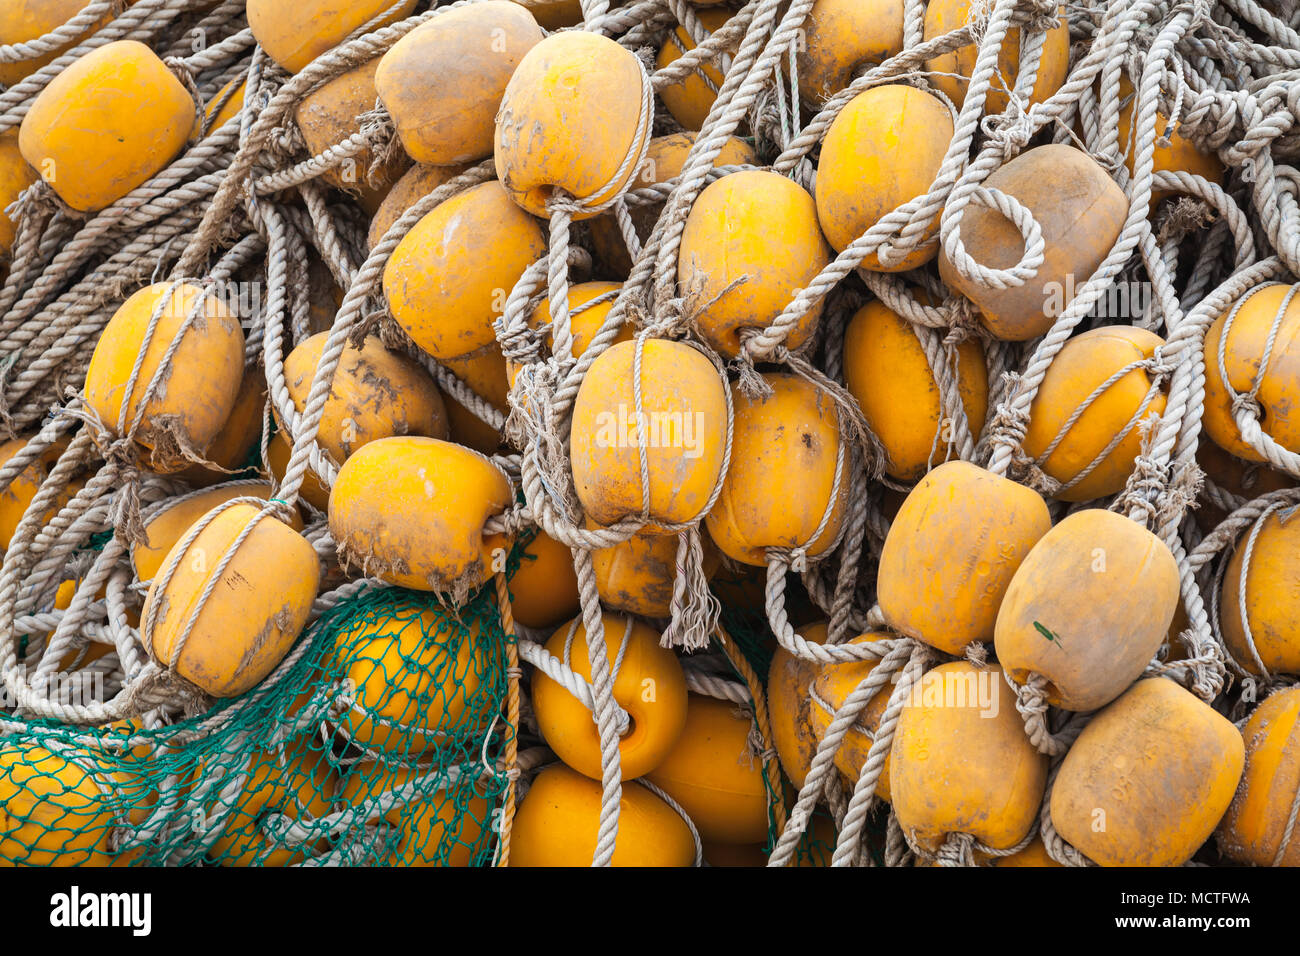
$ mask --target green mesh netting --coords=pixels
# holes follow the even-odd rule
[[[483,865],[494,858],[500,799],[507,783],[494,762],[511,730],[499,717],[506,688],[506,644],[490,586],[456,615],[442,607],[435,595],[375,586],[332,608],[310,628],[282,679],[191,720],[152,731],[122,726],[87,731],[35,720],[10,719],[10,732],[0,739],[0,860],[18,865],[288,865],[292,864]]]
[[[735,643],[747,662],[754,670],[762,681],[766,682],[773,654],[771,647],[775,640],[761,608],[755,613],[754,609],[721,602],[720,622]]]

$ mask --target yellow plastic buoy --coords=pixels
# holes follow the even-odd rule
[[[71,208],[84,212],[98,211],[118,200],[160,172],[182,150],[196,126],[196,106],[186,88],[149,47],[134,40],[118,40],[84,55],[56,76],[35,98],[19,130],[19,146],[24,158]]]
[[[902,710],[895,733],[890,762],[890,789],[892,805],[902,827],[931,852],[936,852],[948,834],[965,833],[994,849],[1011,849],[1037,824],[1048,771],[1048,757],[1034,749],[1027,736],[1012,694],[998,665],[977,666],[965,660],[939,666],[926,673],[910,694]]]
[[[823,389],[799,376],[785,373],[764,373],[763,379],[771,389],[770,396],[751,399],[733,385],[734,427],[730,464],[719,498],[705,520],[711,538],[728,557],[747,564],[766,566],[768,549],[805,548],[810,558],[824,553],[836,539],[848,504],[849,456],[840,446],[839,409]],[[773,495],[774,488],[799,488],[797,496]]]
[[[391,583],[418,590],[464,593],[486,581],[497,562],[503,570],[506,541],[502,535],[483,533],[487,519],[504,511],[513,501],[507,477],[483,455],[449,442],[419,437],[391,437],[370,442],[354,453],[340,470],[330,496],[328,521],[342,559]]]
[[[602,795],[602,784],[558,764],[539,773],[519,807],[513,826],[510,865],[517,867],[590,867],[596,847]],[[695,859],[694,841],[686,823],[667,803],[642,786],[631,781],[623,786],[617,839],[611,865],[622,867],[690,867]]]
[[[1297,543],[1300,538],[1300,523],[1292,507],[1271,513],[1244,533],[1236,545],[1224,574],[1219,603],[1221,630],[1227,649],[1239,666],[1253,674],[1260,674],[1260,664],[1272,674],[1300,672],[1300,638],[1294,625],[1300,600],[1295,588],[1298,558]],[[1247,560],[1247,550],[1255,527],[1259,528]],[[1245,607],[1241,600],[1244,583]]]
[[[688,699],[686,724],[676,744],[647,778],[680,804],[694,823],[702,839],[730,844],[762,843],[766,838],[768,830],[767,792],[760,755],[751,752],[750,739],[754,726],[751,712],[730,702],[693,694]]]
[[[590,519],[608,526],[627,516],[639,516],[644,508],[640,449],[644,445],[648,464],[649,520],[661,524],[680,524],[701,518],[721,474],[728,422],[726,398],[718,369],[699,351],[681,342],[648,338],[642,346],[630,341],[611,346],[592,363],[580,386],[573,410],[570,439],[573,474],[577,495]],[[633,380],[637,348],[641,348],[640,416]]]
[[[692,206],[682,235],[678,271],[679,291],[700,304],[692,316],[707,342],[728,358],[739,354],[745,332],[769,327],[800,290],[809,285],[833,257],[820,226],[813,197],[793,180],[770,171],[755,170],[728,175],[706,187]],[[821,315],[822,303],[817,301],[793,326],[783,344],[795,350],[811,336]]]
[[[878,579],[878,599],[888,625],[895,630],[952,654],[962,654],[969,643],[992,640],[998,611],[1014,575],[1031,549],[1052,525],[1046,503],[1036,491],[963,461],[951,461],[930,471],[907,497],[890,527],[881,555]]]
[[[886,455],[885,472],[900,481],[914,481],[922,477],[932,464],[940,464],[955,452],[948,441],[955,436],[954,423],[945,420],[939,386],[913,325],[877,300],[862,307],[850,320],[844,335],[844,372],[847,389],[857,400],[867,424],[883,445]],[[983,347],[978,338],[969,337],[956,347],[956,357],[950,363],[972,438],[978,439],[987,413],[988,383]]]
[[[306,623],[320,582],[320,560],[311,544],[301,534],[271,515],[257,520],[261,510],[247,503],[224,507],[183,551],[184,537],[173,547],[149,590],[142,613],[142,639],[153,658],[176,671],[213,697],[235,697],[255,686],[282,661]],[[199,602],[219,568],[222,573],[204,603]],[[235,547],[236,542],[255,519],[255,528]],[[164,587],[166,568],[175,569]],[[233,547],[233,557],[224,560]]]
[[[822,143],[816,182],[816,202],[819,222],[832,247],[842,252],[885,215],[915,198],[925,195],[938,174],[954,132],[952,112],[939,98],[909,85],[889,84],[868,89],[849,102],[831,124]],[[875,252],[863,259],[861,267],[870,271],[895,272],[916,268],[932,260],[938,252],[937,237],[940,213],[936,211],[918,246],[899,260],[883,262]]]
[[[1120,514],[1100,509],[1088,509],[1074,512],[1048,531],[1025,557],[1007,589],[996,621],[995,642],[998,658],[1013,679],[1024,684],[1032,671],[1047,679],[1048,703],[1073,711],[1092,711],[1110,702],[1138,678],[1165,639],[1179,601],[1180,579],[1176,560],[1166,544],[1140,524]]]
[[[332,667],[350,685],[352,702],[339,723],[351,741],[369,751],[381,751],[400,759],[415,757],[438,746],[445,739],[485,725],[490,716],[474,703],[483,685],[492,681],[490,651],[477,623],[466,626],[441,609],[412,606],[372,619],[362,619],[335,637]]]
[[[941,247],[938,268],[945,283],[971,300],[980,310],[980,322],[998,339],[1021,342],[1044,334],[1101,264],[1119,236],[1128,211],[1128,201],[1121,189],[1091,156],[1069,145],[1050,144],[1027,150],[992,173],[982,185],[1013,197],[1030,212],[1040,227],[1044,245],[1044,260],[1033,277],[1018,286],[994,289],[962,276]],[[973,203],[965,209],[961,224],[961,238],[967,254],[977,263],[991,269],[1008,269],[1021,260],[1025,244],[1016,226],[995,209]]]
[[[1300,866],[1300,842],[1287,838],[1287,831],[1300,782],[1300,743],[1297,739],[1297,718],[1300,714],[1300,689],[1292,687],[1279,690],[1267,697],[1251,714],[1242,731],[1246,751],[1244,773],[1235,795],[1217,831],[1218,846],[1224,855],[1238,862],[1262,866]]]
[[[221,301],[193,285],[162,283],[142,288],[123,303],[102,331],[86,373],[85,402],[111,434],[116,435],[125,402],[124,431],[132,426],[175,337],[182,336],[160,383],[145,404],[135,439],[153,470],[163,473],[179,471],[191,464],[194,455],[203,453],[222,430],[235,406],[243,374],[244,334],[238,320]],[[160,309],[160,316],[152,336],[146,339],[152,317]],[[133,384],[131,374],[143,350],[144,356]],[[181,330],[193,311],[199,312],[182,335]]]
[[[478,161],[492,154],[496,113],[510,77],[526,53],[543,39],[544,33],[526,7],[503,0],[486,0],[463,7],[451,9],[408,33],[385,53],[375,79],[379,97],[388,111],[407,154],[417,162],[441,166]]]
[[[1300,452],[1300,419],[1291,414],[1293,398],[1300,386],[1300,350],[1293,345],[1300,330],[1300,296],[1288,297],[1291,286],[1276,284],[1256,288],[1239,299],[1212,324],[1205,337],[1205,409],[1202,423],[1207,434],[1221,447],[1240,458],[1253,462],[1262,462],[1266,458],[1242,437],[1235,419],[1233,392],[1247,396],[1258,382],[1255,398],[1260,408],[1257,416],[1261,430],[1278,444],[1293,452]],[[1260,368],[1270,336],[1274,336],[1267,367]],[[1223,348],[1226,379],[1220,366],[1219,352]]]
[[[593,32],[565,31],[548,36],[529,50],[510,78],[497,113],[494,152],[496,173],[511,199],[534,216],[549,217],[548,201],[561,194],[594,208],[617,196],[635,173],[650,134],[653,108],[645,99],[649,80],[634,53],[607,37]],[[574,219],[588,218],[596,213],[589,210],[576,213]]]
[[[1065,80],[1069,66],[1069,29],[1065,17],[1061,16],[1058,23],[1046,33],[1030,100],[1034,104],[1043,102],[1058,90]],[[978,56],[978,43],[972,43],[927,61],[925,65],[931,82],[960,108],[965,98]],[[1020,64],[1022,32],[1017,26],[1009,29],[1000,47],[997,66],[986,95],[985,114],[1004,112],[1009,102],[1008,92],[1014,87]],[[929,41],[966,26],[970,21],[975,4],[970,0],[932,0],[926,7],[923,39]]]
[[[344,4],[333,0],[247,0],[247,17],[255,39],[272,59],[291,73],[297,73],[313,61],[342,42],[355,31],[375,20],[371,28],[376,29],[409,17],[415,9],[417,0],[352,0]]]
[[[540,223],[510,201],[501,184],[494,181],[474,186],[441,203],[418,221],[397,247],[385,267],[382,286],[394,319],[421,349],[438,359],[459,358],[496,343],[493,322],[504,310],[507,296],[527,267],[547,252],[546,238]]]
[[[630,715],[629,731],[619,741],[622,776],[627,781],[653,771],[666,757],[682,734],[687,718],[687,695],[684,675],[674,653],[659,645],[659,634],[647,625],[629,618],[607,613],[603,617],[604,640],[612,671],[626,637],[626,648],[613,683],[613,699]],[[532,678],[533,706],[545,741],[568,766],[594,779],[602,778],[600,741],[592,713],[562,685],[538,671]],[[575,674],[590,682],[591,671],[585,626],[579,622],[559,628],[544,646],[548,653],[562,661],[570,633],[574,633],[567,662]]]
[[[1212,833],[1232,801],[1245,764],[1242,734],[1223,716],[1177,684],[1160,677],[1140,681],[1093,718],[1068,751],[1060,767],[1050,801],[1051,819],[1057,831],[1068,843],[1102,866],[1178,866],[1188,861]]]
[[[408,435],[444,439],[448,436],[447,416],[441,394],[427,372],[414,360],[385,348],[377,338],[368,337],[359,349],[345,344],[332,378],[316,438],[337,464],[342,464],[354,451],[379,438]],[[284,360],[284,372],[289,395],[300,415],[304,410],[329,334],[320,332],[299,344]],[[284,427],[277,410],[276,420]]]
[[[1030,417],[1022,448],[1032,460],[1046,455],[1041,467],[1046,474],[1063,483],[1076,482],[1054,496],[1067,501],[1088,501],[1120,492],[1130,475],[1143,442],[1143,422],[1160,417],[1166,407],[1166,395],[1158,388],[1148,401],[1155,377],[1148,367],[1137,363],[1149,362],[1165,340],[1145,329],[1126,326],[1102,326],[1068,340],[1049,366],[1030,409]],[[1098,463],[1093,464],[1127,427],[1125,435]],[[1074,417],[1086,401],[1087,409]],[[1119,375],[1132,364],[1138,366]]]

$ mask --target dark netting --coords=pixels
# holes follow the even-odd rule
[[[490,587],[457,613],[442,607],[436,595],[385,587],[369,587],[328,611],[312,626],[278,677],[196,719],[150,729],[134,723],[89,730],[9,717],[0,751],[0,861],[21,865],[481,865],[493,861],[506,776],[496,761],[511,730],[499,716],[506,689],[506,641]]]

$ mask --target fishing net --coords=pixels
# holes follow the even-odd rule
[[[490,865],[497,853],[502,797],[508,781],[499,758],[513,730],[498,719],[506,691],[506,638],[490,588],[454,613],[440,604],[436,595],[374,585],[335,605],[315,622],[274,680],[197,718],[148,729],[138,720],[83,731],[46,720],[7,719],[0,749],[0,798],[8,818],[0,840],[0,858],[17,865],[430,865]]]

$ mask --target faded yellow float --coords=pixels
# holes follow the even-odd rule
[[[1175,683],[1160,677],[1140,681],[1092,719],[1071,747],[1061,765],[1050,800],[1051,819],[1058,833],[1071,845],[1102,866],[1179,866],[1186,863],[1210,836],[1229,806],[1243,771],[1244,747],[1241,734],[1227,719]]]
[[[813,727],[810,687],[821,671],[815,662],[796,657],[783,647],[777,647],[770,665],[767,692],[767,702],[774,746],[786,775],[796,787],[802,788],[815,754],[820,736]],[[822,622],[798,628],[795,632],[806,641],[819,644],[826,643],[827,625]]]
[[[1158,419],[1166,407],[1166,395],[1159,387],[1148,401],[1148,394],[1155,385],[1155,375],[1148,364],[1165,341],[1153,332],[1131,326],[1102,326],[1068,340],[1049,365],[1030,408],[1030,417],[1023,443],[1024,454],[1035,460],[1045,457],[1040,466],[1047,475],[1066,486],[1053,497],[1077,503],[1121,492],[1142,449],[1144,423]],[[1117,445],[1101,457],[1120,435]],[[1073,416],[1088,401],[1086,411]]]
[[[701,128],[717,97],[717,93],[726,78],[715,61],[702,65],[678,82],[660,88],[658,92],[669,113],[685,130],[696,131]],[[656,59],[656,69],[661,70],[675,62],[697,45],[684,26],[678,25],[664,39]],[[729,9],[695,10],[696,20],[710,34],[722,27],[733,14]],[[739,39],[727,49],[729,54],[734,54],[739,45]]]
[[[527,8],[502,0],[486,0],[463,7],[451,9],[405,35],[384,54],[375,79],[379,97],[388,111],[407,154],[417,162],[443,166],[477,161],[492,155],[496,113],[511,76],[527,52],[544,38],[543,31]]]
[[[1071,711],[1090,711],[1108,704],[1138,678],[1164,642],[1179,602],[1180,578],[1176,560],[1165,543],[1141,525],[1120,514],[1100,509],[1075,511],[1046,533],[1026,556],[1007,589],[997,618],[995,644],[999,661],[1017,683],[1025,683],[1033,672],[1045,677],[1048,703]]]
[[[666,182],[679,176],[698,135],[694,132],[685,131],[653,138],[650,142],[645,158],[628,190],[633,191]],[[598,259],[612,276],[627,276],[632,268],[632,261],[614,213],[606,212],[590,220],[592,244]],[[743,140],[733,136],[724,143],[713,163],[714,167],[757,164],[757,158],[752,147]],[[627,212],[639,239],[644,245],[664,208],[662,201],[640,205],[629,205]]]
[[[483,455],[449,442],[423,437],[391,437],[370,442],[353,454],[340,470],[329,500],[329,524],[343,561],[399,586],[428,591],[450,591],[461,597],[484,582],[494,570],[494,553],[508,545],[503,535],[483,533],[488,519],[505,511],[514,498],[505,475]]]
[[[547,202],[560,194],[593,207],[616,197],[636,172],[637,161],[651,128],[648,115],[643,116],[643,89],[648,80],[634,53],[605,36],[593,32],[567,31],[550,35],[528,51],[510,78],[497,114],[494,152],[496,173],[511,199],[534,216],[549,217]],[[573,218],[586,219],[595,213],[581,210]]]
[[[329,386],[329,395],[323,407],[316,439],[338,465],[363,445],[380,438],[407,435],[444,439],[448,436],[447,414],[441,394],[428,374],[416,361],[386,348],[376,337],[368,337],[359,349],[345,344]],[[304,411],[329,334],[320,332],[299,344],[283,361],[287,391],[299,415]],[[277,410],[276,420],[284,427]]]
[[[143,288],[125,301],[105,326],[90,360],[85,383],[85,402],[111,434],[117,434],[120,417],[128,430],[138,414],[142,417],[134,439],[147,455],[151,468],[161,473],[180,471],[192,463],[192,456],[202,454],[224,427],[236,403],[243,374],[245,339],[239,322],[222,302],[193,285],[162,283]],[[158,387],[140,412],[150,384],[177,335],[182,336]],[[141,351],[145,353],[129,395],[126,391]],[[151,319],[157,310],[159,319],[151,337],[147,338]],[[196,308],[199,313],[181,335],[188,317]]]
[[[163,564],[175,570],[164,589],[161,571],[149,589],[142,613],[142,639],[153,658],[168,667],[174,664],[176,672],[216,698],[235,697],[256,685],[280,663],[307,622],[320,582],[320,561],[313,547],[301,534],[272,516],[257,520],[261,510],[247,503],[225,506],[183,551],[179,540]],[[232,547],[233,553],[205,602],[199,603]],[[237,547],[236,542],[254,519],[257,523]],[[195,624],[186,634],[191,616]]]
[[[407,210],[417,202],[464,171],[466,167],[462,165],[438,166],[415,164],[397,180],[384,198],[372,219],[368,232],[368,247],[372,250],[380,243],[387,232]]]
[[[702,840],[731,844],[763,843],[768,833],[768,802],[760,755],[751,751],[750,740],[754,725],[751,711],[728,701],[692,694],[688,698],[686,723],[677,743],[646,778],[674,799],[694,822]]]
[[[540,629],[554,627],[576,615],[579,610],[578,582],[570,549],[539,529],[536,535],[523,550],[519,569],[510,580],[511,607],[515,620],[527,627]]]
[[[737,386],[733,386],[734,425],[730,465],[717,501],[705,520],[710,536],[722,552],[737,561],[753,565],[767,565],[769,549],[804,549],[810,559],[822,555],[837,539],[848,502],[850,453],[841,447],[839,409],[827,393],[804,378],[790,373],[764,373],[762,377],[772,394],[751,399]],[[775,488],[799,489],[798,495],[773,495]]]
[[[1049,759],[1031,745],[1000,666],[979,667],[965,660],[935,667],[915,686],[902,709],[893,742],[890,765],[891,803],[901,826],[915,841],[935,853],[949,834],[966,833],[992,849],[1008,849],[1017,845],[1036,823],[1046,783]]]
[[[492,656],[477,620],[466,626],[438,607],[421,607],[413,603],[384,615],[359,621],[337,634],[330,668],[351,687],[351,705],[338,722],[350,741],[368,751],[380,751],[397,758],[413,758],[440,745],[446,737],[457,738],[486,724],[490,717],[485,708],[475,703],[483,686],[493,682]]]
[[[604,606],[653,618],[670,617],[673,592],[677,575],[677,556],[680,536],[638,532],[626,540],[607,548],[592,549],[591,555],[598,593]],[[709,579],[716,573],[721,563],[721,557],[707,534],[702,534],[704,576]],[[588,528],[599,527],[589,521]]]
[[[1007,588],[1026,555],[1051,526],[1050,514],[1042,497],[1032,490],[962,460],[942,464],[926,475],[903,502],[885,540],[879,564],[878,600],[888,625],[901,634],[921,640],[947,653],[962,654],[969,643],[992,640],[995,622]]]
[[[1030,99],[1031,104],[1043,103],[1064,84],[1069,67],[1070,41],[1067,20],[1062,16],[1046,34]],[[978,44],[972,43],[926,61],[930,82],[961,108],[978,58]],[[1010,89],[1014,87],[1019,72],[1022,32],[1017,26],[1007,32],[999,51],[997,66],[986,95],[984,111],[986,115],[1004,112],[1008,106]],[[933,0],[926,6],[923,39],[929,41],[966,26],[971,18],[973,0]]]
[[[1300,564],[1300,524],[1294,506],[1271,513],[1260,525],[1247,567],[1246,560],[1248,543],[1255,526],[1243,533],[1227,565],[1220,593],[1220,620],[1223,639],[1232,658],[1249,673],[1260,674],[1260,663],[1271,673],[1300,673],[1300,638],[1295,623],[1300,612],[1300,597],[1295,587]],[[1241,602],[1244,575],[1245,607]]]
[[[1300,784],[1300,741],[1297,734],[1297,719],[1300,714],[1300,689],[1291,686],[1272,693],[1251,714],[1241,731],[1245,748],[1244,773],[1235,795],[1217,831],[1218,846],[1225,856],[1237,862],[1260,866],[1300,866],[1300,841],[1286,837]]]
[[[859,404],[867,424],[886,450],[886,473],[901,481],[916,481],[934,463],[941,463],[957,451],[949,442],[956,436],[953,425],[944,418],[940,390],[922,345],[911,324],[877,300],[855,312],[845,331],[843,366],[846,386]],[[978,439],[987,413],[988,381],[982,343],[972,336],[944,353],[954,375],[972,438]]]
[[[726,357],[739,355],[745,332],[765,329],[832,259],[832,252],[818,224],[816,205],[811,195],[793,180],[768,170],[743,171],[721,178],[704,189],[691,208],[682,235],[677,274],[680,295],[686,296],[693,319],[706,341]],[[819,300],[794,324],[783,345],[794,350],[810,338],[821,315],[822,304]]]
[[[912,86],[889,84],[869,89],[855,96],[833,120],[822,142],[815,189],[818,222],[834,250],[843,252],[883,217],[909,201],[927,194],[943,163],[954,130],[952,112],[940,99]],[[932,260],[938,253],[937,235],[941,210],[937,210],[914,249],[897,261],[883,262],[874,251],[862,260],[861,268],[872,271],[897,272],[916,268]]]
[[[0,256],[10,253],[16,234],[17,223],[4,211],[18,199],[21,193],[37,181],[38,177],[22,156],[19,146],[19,134],[17,128],[0,133]]]
[[[61,747],[57,752],[23,740],[9,740],[0,750],[0,866],[103,866],[109,864],[109,836],[115,822],[107,773],[100,779],[96,775],[99,765],[95,757],[85,750]]]
[[[1031,213],[1045,241],[1044,260],[1034,276],[1020,285],[997,290],[962,276],[942,248],[939,257],[939,272],[945,283],[971,300],[980,310],[980,322],[998,339],[1021,342],[1044,334],[1101,264],[1119,236],[1128,212],[1128,202],[1122,190],[1089,155],[1069,145],[1049,144],[1027,150],[992,173],[982,185],[1012,197]],[[1015,225],[994,209],[973,203],[965,209],[961,224],[961,237],[967,254],[986,268],[1007,269],[1019,262],[1024,252],[1024,243]]]
[[[870,66],[877,65],[902,51],[904,39],[904,5],[902,0],[816,0],[804,24],[805,35],[797,58],[798,81],[802,97],[810,103],[819,104],[846,87],[858,72]]]
[[[547,253],[547,242],[540,224],[511,201],[499,182],[477,184],[442,203],[419,220],[394,251],[385,268],[382,286],[394,319],[421,349],[440,360],[467,355],[496,342],[492,323],[503,313],[507,296],[527,267]]]
[[[343,4],[333,0],[301,0],[291,3],[280,0],[247,0],[247,17],[255,39],[272,59],[291,73],[298,73],[311,62],[341,43],[358,29],[374,21],[372,30],[411,16],[417,0],[356,0]]]
[[[589,518],[608,526],[625,517],[642,515],[643,493],[639,448],[644,443],[648,466],[649,520],[657,524],[683,524],[701,518],[720,477],[727,426],[727,405],[720,374],[709,359],[694,348],[675,341],[648,339],[642,344],[640,416],[645,429],[638,429],[638,407],[632,379],[637,342],[623,342],[610,347],[592,363],[579,389],[572,417],[570,444],[575,490]]]
[[[817,669],[812,685],[809,710],[811,728],[817,742],[824,738],[836,713],[847,699],[870,674],[880,661],[846,662],[824,665]],[[834,757],[836,767],[852,782],[857,781],[865,765],[881,720],[895,686],[892,680],[874,695],[848,731]],[[886,749],[884,761],[874,792],[882,801],[890,800],[889,767],[890,751]],[[891,635],[881,632],[871,632],[849,640],[850,645],[890,639]]]
[[[255,447],[259,447],[266,404],[267,390],[265,377],[260,366],[250,366],[245,368],[234,406],[224,424],[202,456],[217,469],[196,463],[186,468],[177,477],[195,487],[204,487],[228,481],[236,474],[250,466],[250,459]]]
[[[196,126],[196,107],[188,91],[148,46],[134,40],[120,40],[105,45],[79,58],[55,77],[32,102],[19,130],[19,146],[24,158],[71,208],[83,212],[99,211],[117,201],[161,171],[184,148]]]
[[[88,0],[9,0],[0,7],[0,45],[16,45],[34,41],[61,27],[88,7]],[[83,33],[52,52],[36,57],[0,63],[0,83],[7,87],[12,87],[50,63],[115,19],[116,10],[110,10]],[[122,7],[131,5],[123,2]]]
[[[513,828],[510,865],[516,867],[590,867],[596,847],[602,799],[601,784],[562,765],[550,766],[537,775],[518,809]],[[687,824],[669,805],[644,787],[630,781],[622,787],[618,833],[611,864],[617,867],[690,867],[695,859],[694,840]]]
[[[272,496],[272,487],[268,481],[252,480],[229,482],[192,495],[170,499],[147,518],[142,539],[131,546],[131,559],[139,582],[150,582],[155,578],[170,551],[197,521],[218,505],[237,497],[252,497],[267,500]],[[295,511],[292,517],[292,528],[300,532],[303,526],[300,515]]]
[[[1258,380],[1259,387],[1255,393],[1260,429],[1278,444],[1291,451],[1300,453],[1300,418],[1291,414],[1295,394],[1300,387],[1300,351],[1295,342],[1300,330],[1300,297],[1287,298],[1291,286],[1277,284],[1258,287],[1241,298],[1212,324],[1205,336],[1205,407],[1202,421],[1205,431],[1221,447],[1240,458],[1254,462],[1266,461],[1264,456],[1242,438],[1234,417],[1232,392],[1248,395]],[[1270,335],[1274,335],[1267,369],[1260,369]],[[1223,347],[1226,378],[1220,370],[1219,350]],[[1224,344],[1223,339],[1229,316],[1233,319]]]
[[[375,58],[331,79],[303,97],[295,109],[295,120],[302,133],[308,152],[317,155],[344,142],[361,128],[359,117],[374,108],[377,96],[375,77],[380,58]],[[374,206],[381,204],[384,193],[402,174],[411,162],[402,150],[394,150],[372,178],[371,168],[378,156],[367,145],[324,173],[321,179],[339,188],[355,193]]]

